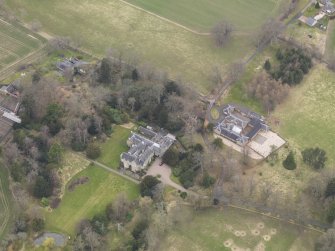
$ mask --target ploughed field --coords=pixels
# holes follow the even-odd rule
[[[5,21],[0,18],[0,71],[7,66],[12,64],[19,60],[20,60],[29,54],[36,50],[42,45],[42,41],[38,38],[33,35],[28,33],[25,29],[9,23]]]

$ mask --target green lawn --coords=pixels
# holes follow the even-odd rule
[[[46,230],[58,231],[73,235],[75,231],[75,227],[81,219],[92,217],[95,213],[103,212],[107,204],[113,201],[118,193],[124,192],[128,195],[129,199],[134,199],[140,194],[137,185],[127,180],[109,172],[99,167],[91,166],[76,175],[72,180],[81,177],[88,177],[89,181],[87,183],[78,186],[72,191],[67,190],[58,208],[50,213],[46,213]]]
[[[27,55],[37,49],[41,46],[43,42],[38,36],[31,34],[25,29],[15,24],[11,24],[0,20],[0,70],[6,66],[16,61]]]
[[[222,210],[212,209],[196,212],[193,219],[169,234],[162,243],[160,250],[200,250],[204,251],[221,250],[241,250],[235,248],[240,248],[254,250],[268,250],[275,251],[292,250],[297,251],[299,250],[310,251],[314,250],[314,242],[320,234],[317,232],[300,229],[296,226],[263,216],[238,209],[228,208]],[[246,236],[236,236],[235,231],[244,232]],[[257,245],[263,245],[266,249],[256,249]],[[266,234],[271,238],[268,241],[264,240]],[[231,245],[227,247],[226,241],[230,241]],[[253,234],[255,229],[258,229],[258,234]]]
[[[255,75],[259,74],[263,70],[263,66],[266,60],[266,59],[270,59],[273,66],[276,62],[275,55],[277,49],[277,45],[272,45],[266,49],[260,54],[259,54],[248,64],[246,69],[243,75],[240,80],[233,85],[228,91],[227,95],[222,96],[221,103],[234,103],[242,105],[249,108],[258,113],[265,114],[264,110],[261,103],[256,99],[249,97],[246,92],[246,87],[249,82],[253,79]]]
[[[101,145],[102,154],[101,155],[98,160],[99,161],[104,164],[115,169],[119,168],[120,156],[122,152],[124,152],[128,151],[127,140],[130,135],[131,131],[128,129],[124,128],[120,126],[114,126],[113,128],[113,132],[110,138],[108,138],[106,142]]]
[[[200,32],[209,32],[212,27],[219,21],[226,20],[233,24],[237,30],[250,32],[250,31],[259,27],[267,19],[272,16],[276,15],[283,0],[274,1],[264,0],[253,1],[255,0],[234,1],[228,0],[214,0],[210,1],[206,0],[163,0],[126,0],[129,2],[145,9]]]
[[[297,146],[299,151],[309,147],[314,147],[318,146],[326,150],[329,159],[327,165],[333,167],[335,160],[335,115],[334,111],[335,103],[335,73],[331,72],[323,66],[317,64],[314,68],[300,85],[292,89],[289,98],[275,110],[273,116],[279,119],[280,125],[278,128],[274,128],[275,131],[279,131],[284,138],[292,145]]]
[[[43,25],[43,30],[51,34],[70,37],[84,49],[98,56],[103,56],[109,48],[120,50],[126,56],[134,57],[143,63],[147,63],[168,72],[172,78],[180,78],[200,92],[207,93],[214,87],[211,78],[214,66],[220,66],[223,73],[231,62],[245,58],[254,50],[253,41],[254,32],[251,36],[242,32],[237,32],[231,42],[224,49],[216,48],[208,36],[197,35],[166,21],[130,6],[120,0],[99,0],[91,1],[69,0],[42,0],[6,0],[8,6],[27,22],[37,20]],[[271,11],[269,15],[274,15],[276,4],[282,1],[274,1],[260,0],[251,5],[252,0],[244,1],[229,1],[225,0],[219,10],[234,8],[235,10],[241,7],[243,13],[242,18],[245,25],[251,23],[250,27],[258,25],[264,17],[265,10]],[[205,17],[201,16],[200,20],[211,19],[212,13],[207,13],[211,8],[207,8]],[[209,2],[203,0],[194,10],[203,8]],[[240,13],[231,13],[231,18],[241,19]],[[167,1],[157,1],[157,7]],[[198,20],[198,16],[193,16],[191,22]],[[253,5],[259,10],[255,14]],[[217,14],[213,15],[216,19],[221,19]],[[175,15],[182,15],[183,11]],[[218,4],[218,0],[212,2]],[[241,3],[246,1],[248,4]]]

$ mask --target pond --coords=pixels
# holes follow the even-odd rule
[[[39,246],[43,244],[44,241],[48,238],[53,238],[54,240],[54,245],[58,247],[66,246],[64,245],[66,244],[68,237],[64,235],[56,233],[46,232],[34,240],[34,244],[35,246]]]

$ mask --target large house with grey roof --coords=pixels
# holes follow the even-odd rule
[[[124,168],[134,172],[137,172],[145,169],[151,162],[154,157],[161,157],[171,146],[175,140],[174,136],[162,130],[156,132],[150,127],[145,128],[140,126],[137,133],[133,132],[127,142],[128,146],[130,147],[129,151],[121,154],[121,161],[123,164]]]
[[[220,108],[220,116],[218,122],[215,123],[214,128],[215,133],[221,136],[230,140],[239,145],[243,146],[250,142],[254,138],[255,138],[260,131],[264,131],[266,132],[270,130],[269,126],[265,122],[263,116],[251,111],[244,107],[238,105],[232,104],[227,104]]]

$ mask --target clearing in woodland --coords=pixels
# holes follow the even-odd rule
[[[58,36],[64,36],[69,37],[82,48],[100,57],[105,55],[107,50],[111,48],[121,51],[125,57],[131,57],[133,62],[145,62],[169,73],[172,78],[183,80],[201,93],[207,93],[214,87],[213,76],[213,68],[218,66],[222,73],[226,71],[229,64],[235,61],[248,57],[254,49],[253,41],[255,36],[255,32],[239,34],[236,32],[231,41],[225,48],[216,48],[209,36],[198,35],[172,23],[134,7],[123,1],[117,0],[100,0],[90,1],[70,0],[46,1],[34,0],[6,0],[7,5],[20,17],[26,22],[37,20],[41,23],[43,31]],[[219,10],[225,9],[229,13],[233,8],[238,11],[229,14],[232,19],[239,15],[238,22],[231,19],[232,24],[245,29],[258,27],[267,17],[276,16],[279,4],[285,1],[274,1],[260,0],[255,3],[249,0],[244,4],[239,1],[222,1]],[[202,10],[209,1],[204,1],[199,5],[195,5],[193,1],[188,1],[193,13],[184,18],[195,26],[203,27],[207,30],[214,23],[224,18],[225,13],[219,16],[214,5]],[[177,16],[183,16],[189,10],[184,8]],[[167,1],[156,1],[156,7]],[[168,14],[168,10],[161,8]],[[177,4],[174,0],[171,5]],[[218,1],[210,1],[218,4]],[[213,10],[217,14],[212,14]]]
[[[217,209],[211,209],[196,212],[193,219],[181,226],[178,226],[174,231],[170,232],[163,242],[159,250],[201,250],[205,251],[214,250],[288,250],[294,251],[301,250],[311,251],[314,250],[314,242],[320,233],[303,228],[264,216],[234,208],[225,207],[221,210]]]
[[[106,205],[112,202],[113,200],[119,193],[124,192],[130,200],[136,198],[139,194],[138,186],[130,181],[118,176],[103,169],[92,165],[90,166],[73,177],[67,184],[65,194],[58,208],[46,213],[46,229],[53,231],[58,231],[73,235],[75,234],[75,227],[81,221],[79,220],[90,218],[98,213],[104,212]],[[79,179],[86,180],[81,184],[79,184],[69,189],[69,185]]]

